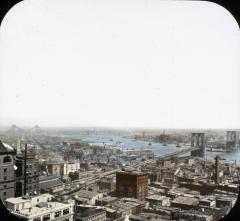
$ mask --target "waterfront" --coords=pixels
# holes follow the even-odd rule
[[[80,139],[91,143],[100,144],[107,144],[125,149],[130,149],[141,150],[145,149],[152,150],[155,155],[160,156],[176,151],[181,150],[190,146],[184,146],[178,147],[177,148],[175,144],[167,144],[167,146],[165,146],[161,143],[151,142],[150,146],[148,141],[136,140],[130,137],[125,137],[117,135],[110,135],[112,134],[106,135],[107,134],[101,135],[97,134],[99,135],[93,134],[89,135],[73,134],[75,135],[70,135],[71,138]],[[214,152],[206,151],[204,156],[208,159],[212,159],[216,157],[217,155],[224,159],[228,161],[235,161],[240,164],[240,149],[234,149],[230,152]]]

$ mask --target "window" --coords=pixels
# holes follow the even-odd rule
[[[132,187],[128,187],[128,196],[131,197],[132,197],[132,193],[133,193]]]
[[[4,184],[4,188],[7,188],[7,184]]]
[[[45,215],[43,217],[43,221],[51,220],[50,219],[50,214]]]
[[[4,180],[7,180],[7,178],[8,177],[4,176]]]
[[[59,212],[55,212],[55,218],[62,216],[61,215],[61,211],[57,211]]]
[[[3,160],[3,163],[7,163],[12,162],[12,160],[10,156],[5,156]]]
[[[64,209],[63,211],[63,215],[69,214],[69,207],[68,209]]]
[[[6,196],[6,192],[4,192],[4,196]]]
[[[38,218],[34,218],[33,221],[41,221],[41,217],[36,217]]]
[[[4,173],[8,172],[7,171],[7,168],[4,168]]]

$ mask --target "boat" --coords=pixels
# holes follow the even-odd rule
[[[176,147],[181,147],[181,145],[179,144],[177,144]]]
[[[151,143],[150,141],[148,144],[149,146],[153,144]]]

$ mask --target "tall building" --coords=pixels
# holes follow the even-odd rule
[[[15,161],[15,157],[16,153],[15,149],[7,144],[3,143],[0,141],[0,188],[0,197],[2,201],[10,197],[14,197],[15,195],[15,168],[16,170]]]
[[[221,169],[221,161],[220,163],[221,158],[218,156],[216,156],[215,159],[215,167],[214,180],[215,184],[218,184],[222,182],[223,171]]]
[[[138,172],[128,172],[122,171],[116,173],[116,191],[118,196],[121,197],[133,197],[138,199],[143,200],[148,196],[148,176],[146,173]]]
[[[27,152],[26,165],[26,178],[24,173],[25,171],[25,156],[21,154],[15,157],[16,161],[16,168],[17,166],[16,173],[16,180],[15,197],[18,197],[24,195],[26,193],[30,195],[35,195],[39,193],[39,168],[38,161],[39,160],[35,159],[35,154],[31,152]]]
[[[1,173],[0,180],[0,197],[3,202],[6,198],[15,197],[23,196],[26,192],[30,195],[34,195],[38,194],[39,190],[39,175],[38,160],[34,158],[34,154],[30,152],[27,154],[26,167],[26,177],[25,174],[25,157],[22,153],[17,154],[16,150],[11,146],[0,141],[0,175]]]

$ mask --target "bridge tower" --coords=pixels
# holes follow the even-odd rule
[[[191,136],[191,147],[195,147],[197,149],[192,151],[191,152],[191,156],[194,157],[204,157],[205,155],[205,140],[204,133],[192,133]]]
[[[235,148],[237,143],[237,135],[236,131],[227,131],[227,135],[226,146],[227,149]]]

